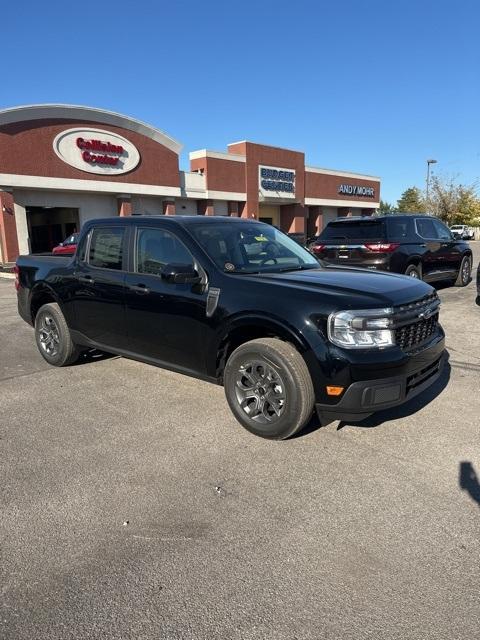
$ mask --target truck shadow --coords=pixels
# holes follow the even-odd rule
[[[118,358],[119,356],[94,349],[88,349],[82,353],[78,360],[72,366],[78,366],[89,363],[102,361],[109,359]]]
[[[459,485],[462,490],[466,491],[475,502],[480,506],[480,484],[477,475],[473,466],[469,461],[461,461],[459,467]]]

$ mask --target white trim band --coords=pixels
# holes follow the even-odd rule
[[[6,187],[36,189],[88,192],[95,193],[95,192],[116,194],[120,193],[129,194],[171,196],[181,197],[181,189],[178,187],[150,185],[135,183],[115,182],[94,180],[71,179],[34,176],[28,176],[9,174],[0,174],[0,185],[5,185]]]
[[[319,206],[342,207],[367,208],[377,209],[381,205],[375,201],[361,200],[354,201],[344,200],[322,199],[320,198],[305,198],[305,205],[310,206]]]
[[[227,200],[236,201],[246,201],[247,197],[246,198],[246,193],[238,192],[234,192],[214,191],[208,190],[206,194],[207,199]]]
[[[348,177],[360,179],[371,180],[380,182],[381,178],[376,176],[369,175],[337,170],[327,169],[309,166],[305,166],[305,172],[316,173],[328,175],[332,175],[342,177]]]
[[[246,163],[246,156],[238,154],[233,154],[222,152],[212,151],[205,149],[194,151],[189,153],[189,159],[192,160],[204,158],[206,157],[211,158],[241,162]]]

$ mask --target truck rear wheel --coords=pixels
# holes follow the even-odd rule
[[[58,304],[54,303],[49,303],[42,306],[38,311],[35,320],[35,335],[38,349],[45,360],[50,364],[56,366],[64,366],[75,363],[81,353],[73,342],[67,324]]]
[[[291,344],[275,338],[261,338],[244,343],[235,350],[229,358],[224,371],[224,385],[226,397],[233,414],[243,427],[260,437],[279,440],[288,438],[300,430],[305,426],[312,414],[315,400],[312,381],[306,364],[299,352]]]

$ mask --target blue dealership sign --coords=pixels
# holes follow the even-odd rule
[[[259,166],[259,189],[261,194],[266,197],[284,197],[293,198],[295,194],[295,170],[273,167]]]

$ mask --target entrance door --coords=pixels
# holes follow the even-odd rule
[[[77,208],[38,206],[27,206],[26,213],[31,253],[38,253],[49,252],[67,237],[73,233],[80,230],[79,219],[79,213]]]
[[[260,204],[259,209],[259,221],[270,224],[280,229],[280,207],[273,205]]]

